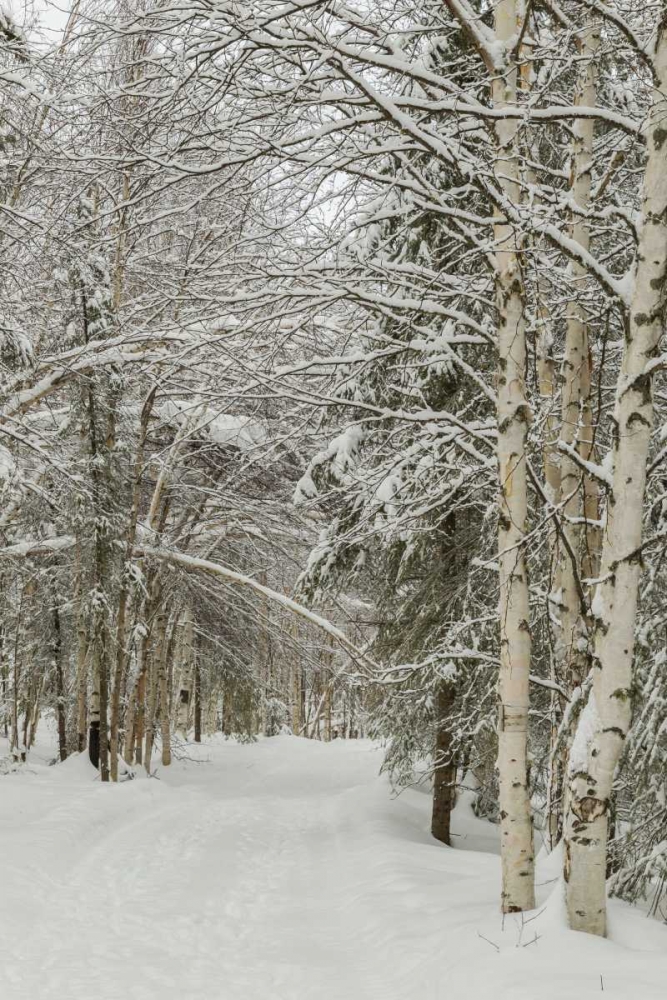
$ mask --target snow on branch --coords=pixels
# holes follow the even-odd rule
[[[304,619],[336,640],[354,661],[358,661],[375,671],[379,669],[376,663],[346,637],[344,633],[329,621],[298,602],[250,577],[214,562],[167,549],[140,545],[134,549],[136,555],[153,558],[180,566],[187,570],[219,577],[235,585],[247,588],[275,603],[292,613]]]
[[[562,453],[568,455],[582,470],[602,483],[610,489],[613,487],[613,481],[609,472],[602,466],[584,459],[582,457],[576,449],[566,442],[558,440],[558,450]]]
[[[31,541],[24,541],[0,549],[0,555],[9,558],[25,558],[35,556],[45,556],[68,550],[76,544],[76,540],[73,536],[65,535],[46,539]]]

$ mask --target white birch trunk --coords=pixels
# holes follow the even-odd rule
[[[599,493],[597,484],[568,453],[560,454],[558,483],[552,499],[562,504],[561,536],[557,533],[552,537],[555,591],[560,597],[554,611],[559,616],[554,630],[554,658],[552,679],[570,694],[581,685],[588,671],[591,652],[591,624],[582,603],[585,595],[583,580],[597,574],[600,538],[599,528],[587,525],[585,518],[598,522],[599,514]],[[574,260],[571,265],[573,297],[568,307],[565,344],[563,360],[560,441],[573,448],[586,460],[592,459],[594,436],[591,399],[592,367],[587,313],[579,295],[589,272]],[[571,196],[579,211],[572,213],[571,235],[585,251],[590,249],[590,226],[583,216],[591,207],[593,148],[595,124],[593,119],[581,119],[574,122],[571,173]],[[560,837],[566,790],[567,748],[558,746],[558,708],[555,693],[552,697],[550,766],[547,795],[547,828],[550,847],[554,848]],[[593,21],[581,31],[577,39],[577,52],[581,61],[574,100],[575,105],[594,107],[597,102],[597,54],[600,42],[600,26]]]
[[[525,387],[526,349],[523,282],[515,230],[500,220],[494,227],[496,246],[496,299],[498,318],[498,413],[499,513],[498,539],[500,576],[499,620],[500,640],[498,763],[501,829],[502,905],[503,912],[523,911],[534,908],[534,858],[527,769],[527,736],[531,647],[528,583],[524,544],[527,517],[526,442],[530,416]],[[500,119],[497,125],[496,178],[507,199],[516,205],[520,201],[519,168],[516,120]],[[514,60],[492,79],[493,106],[499,110],[517,105],[518,74]],[[496,39],[510,47],[517,30],[519,9],[514,0],[500,0],[495,9]]]
[[[570,927],[603,936],[606,931],[606,857],[609,805],[614,775],[630,724],[635,622],[639,579],[643,505],[649,445],[653,424],[651,361],[656,356],[664,327],[667,272],[667,39],[667,13],[663,11],[657,31],[653,104],[647,130],[647,158],[643,188],[643,220],[640,232],[635,283],[621,369],[616,389],[613,450],[613,489],[609,501],[602,556],[601,577],[594,604],[596,622],[594,672],[592,701],[581,717],[570,764],[564,876]]]
[[[594,529],[592,534],[586,530],[582,517],[592,514],[597,520],[597,490],[595,484],[566,451],[561,457],[562,530],[567,543],[566,550],[559,553],[556,587],[560,595],[560,623],[556,643],[556,659],[560,682],[570,691],[580,686],[587,672],[589,659],[588,628],[581,602],[584,557],[587,549],[598,546],[599,533]],[[563,383],[561,440],[570,447],[575,447],[584,460],[591,459],[593,447],[591,403],[591,368],[588,321],[585,307],[581,303],[579,293],[588,271],[575,261],[571,264],[574,294],[568,308],[566,338],[563,366]],[[577,120],[572,128],[574,136],[571,191],[575,204],[584,213],[589,210],[591,202],[591,176],[593,153],[594,123],[593,118]],[[579,56],[584,60],[575,98],[575,105],[595,107],[597,99],[597,73],[596,58],[600,42],[600,27],[594,23],[580,33],[577,46]],[[590,250],[590,230],[588,221],[578,213],[573,215],[572,236],[584,250]],[[587,560],[590,569],[593,551]]]

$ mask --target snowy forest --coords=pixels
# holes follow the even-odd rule
[[[0,9],[0,955],[3,998],[99,997],[318,1000],[476,998],[664,998],[667,964],[667,389],[667,3],[608,0],[66,0]]]

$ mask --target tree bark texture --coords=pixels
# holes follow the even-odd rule
[[[665,321],[667,258],[667,12],[663,8],[658,26],[654,59],[655,82],[652,107],[647,128],[647,155],[642,194],[643,208],[634,284],[621,370],[616,389],[614,414],[612,491],[609,497],[600,576],[594,601],[595,637],[593,689],[576,733],[570,761],[564,871],[569,922],[573,929],[606,935],[606,857],[609,815],[614,775],[630,725],[635,623],[641,562],[642,519],[649,445],[653,427],[652,364],[658,352]]]
[[[525,556],[525,541],[527,514],[526,445],[530,416],[525,384],[526,360],[525,296],[520,257],[520,238],[514,228],[500,217],[494,227],[496,250],[496,299],[498,330],[498,433],[499,511],[498,534],[500,654],[498,744],[498,765],[501,832],[502,910],[507,913],[534,908],[534,865],[532,825],[528,784],[527,742],[531,645],[528,578]],[[506,51],[503,68],[496,71],[491,83],[494,107],[513,109],[517,104],[518,70],[511,48],[519,26],[519,5],[513,0],[500,0],[495,7],[496,40]],[[521,196],[516,120],[501,117],[496,124],[497,151],[495,168],[497,184],[509,202],[519,204]]]
[[[455,802],[456,780],[456,767],[452,759],[451,715],[454,701],[454,686],[441,681],[437,687],[436,704],[437,732],[434,759],[435,768],[433,782],[433,790],[431,832],[434,838],[447,845],[451,845],[451,815]]]

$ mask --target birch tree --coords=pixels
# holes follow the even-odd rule
[[[667,14],[662,10],[652,40],[652,67],[654,74],[652,105],[646,129],[647,152],[642,195],[642,221],[622,364],[615,395],[613,445],[613,470],[602,553],[600,575],[593,606],[596,621],[593,689],[576,736],[569,763],[570,800],[567,817],[565,873],[570,926],[603,936],[606,931],[605,883],[609,810],[615,770],[630,726],[635,638],[634,634],[640,576],[643,509],[648,453],[653,423],[652,384],[665,323],[665,282],[667,275],[667,177],[663,121],[667,105]]]

